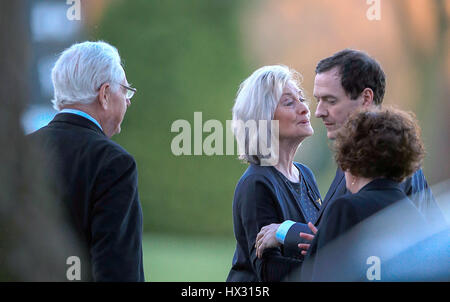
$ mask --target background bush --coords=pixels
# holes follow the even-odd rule
[[[171,133],[171,124],[180,118],[190,122],[193,138],[194,112],[203,112],[203,122],[210,119],[220,120],[225,127],[225,121],[231,119],[231,110],[239,84],[251,72],[241,56],[237,1],[180,1],[176,0],[154,1],[139,0],[129,5],[129,1],[119,1],[109,7],[99,28],[92,33],[93,38],[105,40],[117,47],[123,59],[128,80],[138,89],[122,125],[123,134],[113,137],[134,156],[138,164],[140,197],[144,213],[144,231],[228,235],[232,234],[232,218],[231,209],[234,190],[237,181],[246,167],[233,156],[174,156],[171,151],[171,141],[178,133]]]

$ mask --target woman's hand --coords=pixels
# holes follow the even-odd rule
[[[317,233],[317,229],[310,221],[308,224],[309,229],[310,228],[314,235],[309,234],[301,232],[300,235],[300,237],[304,239],[312,242],[315,236],[313,236]],[[301,254],[305,256],[307,253],[308,248],[309,250],[310,244],[304,244],[302,243],[297,246],[302,250],[301,253]]]
[[[256,247],[256,254],[258,258],[262,258],[262,256],[264,249],[273,247],[277,247],[281,245],[277,240],[276,237],[276,233],[280,224],[271,224],[266,226],[262,227],[256,238],[255,249]]]

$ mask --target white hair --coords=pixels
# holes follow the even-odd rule
[[[241,151],[242,150],[246,152],[240,154],[239,158],[249,163],[257,164],[261,164],[261,159],[265,157],[259,154],[253,155],[250,150],[252,144],[258,146],[264,140],[268,140],[260,136],[260,131],[252,132],[245,128],[245,132],[240,132],[236,128],[249,121],[256,121],[257,128],[259,125],[259,121],[265,121],[269,123],[267,137],[271,138],[271,130],[270,123],[274,118],[274,114],[282,94],[283,89],[288,82],[292,81],[300,90],[301,95],[304,96],[300,86],[301,76],[298,72],[283,65],[274,65],[272,66],[265,66],[258,69],[250,76],[242,82],[237,93],[234,106],[232,110],[233,116],[233,131]],[[245,134],[245,139],[237,136]]]
[[[64,105],[77,104],[91,104],[97,97],[99,88],[106,82],[110,83],[112,89],[117,91],[119,85],[125,78],[125,74],[121,64],[121,59],[116,48],[107,43],[100,41],[94,42],[86,41],[86,42],[75,44],[63,51],[52,70],[52,79],[54,91],[53,107],[59,111]]]

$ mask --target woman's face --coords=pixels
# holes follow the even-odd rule
[[[311,136],[314,132],[310,123],[310,112],[308,107],[301,97],[300,90],[294,82],[288,81],[284,88],[280,99],[274,114],[274,120],[279,120],[279,140],[287,139],[298,140],[302,141],[305,137]]]

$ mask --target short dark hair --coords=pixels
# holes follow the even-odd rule
[[[380,105],[382,103],[385,91],[385,75],[379,63],[364,52],[350,49],[346,49],[336,53],[330,57],[324,59],[319,62],[316,67],[316,74],[328,71],[336,67],[338,67],[341,78],[341,84],[346,93],[354,100],[360,95],[365,88],[371,88],[374,94],[373,100],[376,105]]]
[[[343,171],[349,171],[352,175],[368,178],[385,177],[399,182],[411,175],[421,166],[425,152],[420,133],[420,129],[413,113],[391,108],[360,110],[350,116],[348,120],[339,131],[334,146],[336,162]]]

